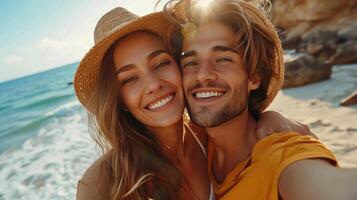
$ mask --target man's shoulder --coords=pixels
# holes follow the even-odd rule
[[[297,160],[313,158],[325,158],[335,160],[333,153],[323,144],[319,140],[312,136],[308,135],[302,135],[298,133],[294,132],[283,132],[281,133],[276,133],[266,137],[259,141],[255,146],[252,152],[252,158],[256,160],[269,162],[277,164],[281,164],[285,162],[289,163]],[[275,161],[277,162],[270,162]]]
[[[266,137],[262,139],[257,142],[254,148],[255,151],[264,152],[268,150],[275,150],[285,148],[283,149],[290,148],[298,148],[298,147],[307,145],[314,146],[324,146],[320,141],[313,136],[311,135],[303,135],[299,133],[291,131],[287,131],[289,132],[285,132],[275,133]]]

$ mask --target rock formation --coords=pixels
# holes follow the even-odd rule
[[[286,67],[287,75],[286,80],[290,82],[283,85],[286,87],[296,86],[307,83],[302,73],[307,73],[306,77],[314,77],[318,80],[329,78],[328,71],[331,71],[331,65],[353,63],[357,62],[357,0],[271,0],[272,6],[270,13],[270,17],[273,23],[278,28],[283,44],[284,49],[295,49],[297,53],[302,53],[306,55],[298,56],[293,62],[286,62]],[[294,78],[292,69],[296,70],[295,79]],[[329,69],[322,70],[323,67],[327,67]],[[323,74],[317,76],[318,72]],[[315,69],[317,71],[312,73]],[[308,82],[314,82],[313,80]]]
[[[285,57],[285,80],[283,86],[283,88],[293,87],[300,86],[319,81],[329,79],[331,75],[332,70],[332,66],[318,59],[316,59],[312,56],[307,54],[301,54],[292,56]]]
[[[272,0],[272,8],[270,12],[272,22],[280,29],[283,43],[286,48],[293,48],[300,52],[307,52],[315,57],[321,58],[332,64],[341,64],[357,62],[357,0]]]

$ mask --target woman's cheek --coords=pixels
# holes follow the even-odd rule
[[[132,85],[130,86],[126,86],[122,87],[121,92],[121,98],[124,104],[129,111],[133,113],[138,109],[140,100],[140,90],[138,86],[139,85]]]
[[[174,66],[171,66],[170,68],[166,70],[162,70],[161,72],[158,72],[160,77],[160,79],[165,80],[170,83],[175,85],[176,86],[181,87],[182,83],[182,77],[180,72],[178,68]]]

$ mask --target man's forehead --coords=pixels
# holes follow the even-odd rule
[[[204,23],[199,26],[196,35],[191,39],[184,39],[183,46],[183,50],[191,50],[192,48],[204,46],[211,46],[220,45],[229,46],[231,45],[233,40],[234,40],[234,34],[230,27],[222,23],[218,22],[211,22],[209,23]]]

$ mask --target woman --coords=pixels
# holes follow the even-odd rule
[[[178,65],[166,46],[161,41],[159,36],[168,26],[170,22],[161,12],[152,14],[139,18],[122,8],[117,8],[104,15],[99,21],[95,30],[95,45],[86,55],[81,62],[77,71],[74,82],[77,96],[81,102],[91,113],[91,122],[96,140],[104,149],[106,153],[87,170],[79,184],[78,188],[77,199],[214,199],[207,175],[205,148],[206,136],[202,129],[190,123],[188,119],[184,118],[184,97],[181,84],[181,76]],[[281,120],[280,115],[267,113],[275,118],[268,122],[265,115],[260,122],[262,127]],[[288,124],[295,129],[306,128],[285,120],[283,125]],[[272,125],[265,129],[278,130]],[[259,130],[265,134],[265,130]]]

